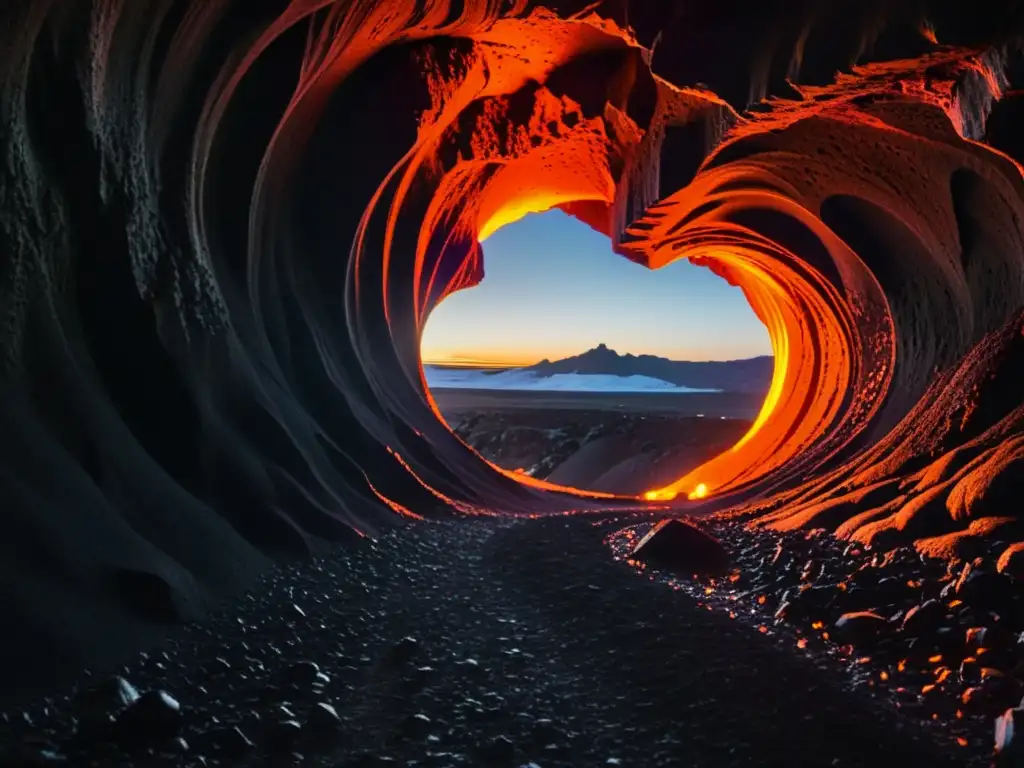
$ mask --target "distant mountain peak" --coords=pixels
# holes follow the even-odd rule
[[[609,357],[623,357],[615,350],[610,348],[603,342],[581,354],[573,356],[577,358],[589,355],[601,355]]]
[[[644,376],[691,388],[708,388],[729,391],[763,392],[767,390],[773,370],[773,360],[770,355],[742,360],[697,362],[691,361],[675,361],[653,355],[621,354],[603,342],[583,353],[552,361],[546,359],[525,369],[543,377],[559,374],[608,375],[619,377]]]

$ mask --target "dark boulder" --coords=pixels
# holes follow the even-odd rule
[[[204,735],[203,741],[208,744],[216,752],[226,757],[239,757],[252,750],[256,746],[238,726],[231,726],[221,728]]]
[[[382,666],[397,666],[409,663],[420,651],[420,643],[416,638],[409,636],[403,638],[393,645],[386,653],[381,661]]]
[[[182,720],[181,705],[172,697],[164,691],[148,691],[121,713],[116,722],[117,738],[123,744],[133,746],[145,746],[169,742],[178,736]]]
[[[886,619],[876,613],[869,611],[860,611],[843,614],[834,625],[835,638],[839,643],[861,646],[869,644],[877,640],[888,626]]]
[[[833,607],[839,596],[839,591],[833,586],[815,586],[807,588],[789,588],[783,594],[779,605],[774,618],[794,622],[805,620],[821,620]]]
[[[931,599],[911,608],[903,618],[901,629],[907,636],[916,637],[928,634],[937,630],[942,624],[947,612],[943,603],[935,599]]]
[[[972,714],[978,714],[993,717],[1020,703],[1022,695],[1022,684],[1010,677],[1002,676],[987,676],[983,677],[979,676],[979,682],[963,691],[960,697],[960,703],[965,711]]]
[[[506,736],[501,735],[482,745],[479,751],[482,761],[487,765],[499,765],[507,763],[514,758],[516,750],[515,743]]]
[[[265,733],[264,745],[272,753],[284,753],[292,751],[301,739],[303,732],[301,724],[295,720],[279,720],[270,724]]]
[[[334,706],[324,702],[319,702],[309,709],[306,723],[307,729],[314,734],[322,735],[334,733],[341,728],[342,722]]]
[[[140,697],[138,690],[123,677],[117,676],[107,679],[83,691],[76,696],[74,702],[76,714],[81,718],[87,721],[109,718],[136,702]]]
[[[313,683],[321,672],[319,666],[314,662],[307,660],[302,660],[291,665],[283,670],[283,677],[286,682],[294,685],[307,686]]]
[[[731,558],[721,543],[692,524],[676,519],[660,521],[639,543],[632,552],[631,558],[656,567],[672,571],[678,575],[707,576],[725,575],[731,568]]]
[[[1000,573],[966,568],[964,572],[956,583],[955,592],[958,597],[979,610],[998,610],[1014,598],[1016,589],[1010,578]]]

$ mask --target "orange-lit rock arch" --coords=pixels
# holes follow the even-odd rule
[[[601,495],[556,487],[497,468],[466,452],[439,418],[424,422],[420,402],[439,416],[422,377],[414,347],[430,309],[451,292],[482,279],[480,240],[526,213],[561,207],[610,237],[619,253],[656,269],[677,258],[690,258],[739,285],[769,330],[778,365],[762,411],[747,435],[729,451],[664,488],[651,489],[645,500],[736,502],[820,473],[895,426],[923,393],[934,370],[954,363],[978,338],[961,266],[947,254],[954,232],[935,233],[931,220],[950,213],[923,208],[948,191],[949,178],[976,165],[980,151],[1010,185],[1019,184],[1019,169],[964,136],[969,127],[954,90],[965,77],[974,76],[998,97],[998,76],[971,50],[939,52],[924,60],[894,61],[842,76],[831,87],[805,88],[800,101],[777,101],[769,112],[742,117],[707,89],[677,87],[650,72],[651,51],[599,13],[563,18],[547,10],[525,10],[494,21],[483,33],[456,25],[445,30],[460,43],[418,53],[427,104],[419,116],[416,140],[373,197],[354,243],[348,317],[357,339],[365,339],[366,301],[378,301],[411,393],[396,408],[436,452],[461,451],[460,477],[495,474],[530,489],[599,499]],[[659,183],[666,131],[716,125],[707,155],[687,184],[674,194]],[[379,294],[362,279],[363,269],[381,269]],[[858,239],[857,230],[885,230],[880,243]],[[597,67],[602,80],[573,77],[579,67]],[[942,325],[942,334],[920,334],[920,323]],[[934,73],[925,81],[915,75],[925,65]],[[898,250],[903,266],[886,265]],[[906,306],[906,291],[914,290],[914,307]],[[390,390],[387,371],[377,386]],[[481,508],[498,509],[493,496]],[[921,178],[921,162],[934,177]],[[884,162],[884,176],[870,165]]]
[[[0,542],[23,564],[0,592],[4,604],[67,605],[50,564],[80,575],[84,609],[44,618],[28,610],[22,650],[34,653],[31,638],[90,639],[95,615],[119,616],[106,569],[147,573],[192,607],[242,587],[273,558],[305,554],[347,537],[375,534],[403,519],[472,514],[548,514],[628,503],[691,511],[724,511],[778,528],[814,526],[874,544],[915,540],[924,551],[947,554],[964,539],[1006,529],[1019,492],[1024,364],[1024,210],[1020,23],[1000,0],[847,3],[641,0],[40,0],[7,4],[0,40],[4,134],[0,218]],[[620,254],[656,268],[675,258],[691,258],[738,284],[769,329],[780,364],[756,427],[735,448],[642,502],[583,495],[497,471],[459,441],[436,416],[419,367],[419,331],[436,302],[482,278],[480,238],[527,211],[559,206],[605,234]],[[24,558],[42,540],[47,557]]]

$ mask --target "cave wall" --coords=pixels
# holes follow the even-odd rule
[[[0,50],[3,180],[0,199],[0,603],[11,608],[0,688],[14,693],[39,686],[38,671],[60,657],[59,677],[85,664],[106,664],[252,583],[272,563],[374,535],[404,520],[466,514],[533,514],[600,507],[610,501],[504,473],[463,445],[437,416],[418,365],[418,336],[430,311],[443,297],[484,277],[479,238],[528,211],[560,206],[608,236],[622,255],[653,267],[689,257],[741,285],[785,360],[757,428],[734,450],[651,497],[681,503],[699,480],[713,487],[701,510],[735,507],[769,525],[825,524],[814,510],[859,487],[888,482],[883,512],[845,508],[827,522],[848,536],[934,539],[998,508],[1017,463],[1020,394],[1013,387],[1023,289],[1018,18],[999,3],[973,3],[970,14],[951,3],[807,5],[797,14],[765,2],[742,24],[733,5],[656,2],[397,2],[237,0],[20,0],[6,7]],[[915,517],[895,502],[929,491],[940,509]]]

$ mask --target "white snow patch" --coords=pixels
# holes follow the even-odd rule
[[[448,368],[429,365],[423,365],[428,387],[442,389],[472,389],[526,391],[612,392],[618,393],[635,392],[697,393],[702,392],[719,392],[719,389],[700,389],[681,386],[656,378],[638,375],[624,376],[597,374],[557,374],[545,377],[536,375],[533,371],[512,369],[498,372],[467,368]]]

